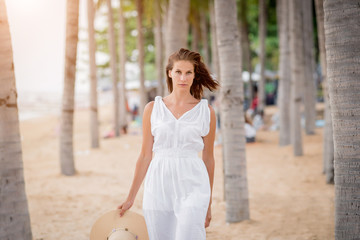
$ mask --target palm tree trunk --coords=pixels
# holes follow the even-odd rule
[[[22,153],[18,114],[17,97],[17,92],[15,80],[13,57],[10,32],[7,16],[5,2],[4,0],[0,0],[0,47],[1,51],[0,66],[0,151],[0,230],[0,239],[18,239],[31,240],[32,236],[29,212],[24,179]]]
[[[163,85],[164,85],[163,89],[162,96],[165,96],[169,94],[165,79],[166,79],[165,71],[168,61],[168,57],[170,56],[164,56],[164,54],[168,54],[166,53],[167,37],[167,32],[169,17],[169,4],[167,1],[163,1],[161,5],[162,7],[163,12],[162,21],[163,26],[162,27],[162,48],[166,50],[163,50],[163,74],[164,78]]]
[[[227,1],[215,0],[215,14],[217,26],[217,43],[219,51],[220,71],[220,76],[222,88],[220,90],[221,114],[221,128],[223,139],[223,149],[225,176],[226,221],[229,222],[238,222],[244,220],[249,219],[249,208],[248,189],[246,169],[245,146],[244,118],[243,105],[244,98],[243,95],[243,85],[241,77],[242,70],[241,59],[241,49],[238,29],[236,0]]]
[[[240,23],[239,25],[241,38],[243,53],[243,57],[244,61],[246,64],[246,68],[249,73],[248,92],[249,103],[250,102],[252,102],[254,94],[253,92],[254,88],[252,77],[251,52],[249,36],[248,22],[247,17],[248,8],[247,7],[247,0],[241,0],[240,7],[241,5],[240,16]]]
[[[303,14],[303,31],[305,63],[305,68],[304,75],[305,73],[304,86],[304,96],[305,130],[306,134],[310,135],[315,134],[316,108],[316,85],[314,77],[315,68],[313,32],[313,15],[312,0],[302,0]]]
[[[158,83],[157,94],[157,95],[162,96],[162,95],[164,91],[164,79],[163,48],[162,24],[162,20],[161,5],[160,0],[156,0],[154,4],[155,12],[155,24],[154,28],[155,48],[156,52],[155,56],[156,74]]]
[[[96,60],[95,56],[96,50],[95,36],[94,25],[94,16],[95,12],[93,0],[87,0],[88,20],[88,28],[89,50],[90,76],[90,122],[91,144],[91,148],[99,148],[99,127],[98,114],[97,93],[97,83],[96,64]]]
[[[199,34],[198,27],[193,21],[191,24],[191,31],[192,37],[191,46],[191,50],[197,52],[199,51]],[[196,20],[194,21],[197,22],[198,25],[198,20]]]
[[[117,87],[118,82],[117,61],[116,59],[117,53],[115,35],[112,4],[111,6],[111,0],[106,0],[108,9],[108,19],[109,25],[108,36],[110,55],[110,60],[111,76],[113,84],[112,88],[114,97],[113,99],[114,109],[114,125],[115,135],[118,136],[120,135],[119,116],[119,100],[118,85]]]
[[[215,75],[217,79],[219,79],[220,73],[220,67],[219,60],[217,42],[216,25],[215,16],[214,3],[213,1],[215,0],[210,0],[209,4],[210,16],[210,23],[211,29],[210,27],[211,33],[211,67],[212,71]]]
[[[265,107],[265,86],[266,82],[265,77],[265,70],[266,48],[265,44],[266,36],[266,23],[267,19],[266,8],[266,0],[259,0],[259,35],[260,47],[259,51],[260,57],[259,55],[260,63],[260,79],[258,89],[258,109],[259,111],[263,111]]]
[[[324,21],[324,17],[323,0],[315,0],[316,8],[316,16],[317,22],[318,38],[320,54],[320,58],[322,78],[322,82],[324,99],[325,107],[324,112],[325,120],[325,124],[323,136],[323,171],[326,175],[326,183],[334,183],[334,148],[333,135],[332,122],[330,110],[329,98],[328,87],[327,74],[326,57],[325,42]]]
[[[302,100],[302,88],[304,76],[304,57],[302,31],[302,0],[291,0],[289,4],[290,24],[290,44],[291,60],[290,58],[291,66],[291,101],[290,110],[291,132],[291,140],[293,147],[294,155],[299,156],[303,155],[302,139],[301,126],[301,121],[300,108]]]
[[[280,55],[279,64],[279,94],[278,103],[280,115],[279,120],[280,120],[279,139],[279,146],[285,146],[291,144],[290,131],[290,98],[291,100],[290,92],[291,74],[290,53],[290,49],[289,42],[290,38],[289,27],[289,1],[285,0],[277,0],[277,14],[279,42]]]
[[[199,26],[200,30],[201,48],[202,55],[205,65],[208,66],[209,62],[209,54],[208,37],[208,33],[207,14],[205,10],[199,9],[199,22],[200,22]],[[206,88],[205,90],[204,88],[204,97],[210,101],[211,96],[215,95],[214,94]]]
[[[138,57],[138,61],[140,73],[139,77],[140,85],[140,99],[139,114],[141,120],[142,118],[144,108],[147,102],[147,95],[145,87],[145,83],[144,64],[145,52],[144,47],[143,26],[142,22],[143,18],[143,4],[142,0],[136,0],[136,5],[138,14],[137,17],[137,28],[138,32],[137,41],[137,48],[139,53]]]
[[[200,11],[200,22],[201,32],[202,46],[204,62],[205,62],[206,66],[209,66],[209,55],[208,36],[208,24],[207,19],[206,12],[202,11]]]
[[[325,35],[328,83],[334,136],[335,166],[335,239],[339,240],[346,239],[358,239],[360,235],[360,181],[360,114],[360,70],[359,66],[360,46],[360,10],[358,1],[346,0],[324,1]]]
[[[188,26],[188,22],[187,18],[189,13],[189,0],[170,0],[169,5],[168,14],[168,18],[166,34],[166,57],[168,57],[177,50],[182,47],[187,47]]]
[[[74,93],[76,69],[77,46],[78,40],[78,27],[79,5],[79,0],[71,1],[73,0],[68,0],[67,3],[66,36],[65,59],[65,73],[62,110],[62,116],[60,136],[60,153],[61,173],[65,175],[71,176],[75,174],[75,170],[73,152],[73,127],[74,105]]]
[[[124,1],[120,0],[119,15],[119,49],[120,47],[119,57],[120,85],[120,92],[119,96],[120,100],[119,105],[120,107],[119,112],[120,114],[119,119],[120,123],[119,124],[122,129],[127,128],[127,124],[128,126],[126,115],[127,117],[127,111],[126,104],[127,106],[126,89],[126,55],[125,34],[125,21],[123,11],[124,11],[123,6]]]

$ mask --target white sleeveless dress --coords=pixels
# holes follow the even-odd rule
[[[154,155],[148,169],[145,179],[143,201],[143,211],[149,235],[149,240],[206,240],[205,224],[205,220],[209,204],[211,191],[210,187],[209,176],[205,164],[198,154],[204,147],[202,136],[206,136],[210,128],[210,110],[206,99],[202,99],[197,105],[177,119],[166,106],[161,96],[156,96],[155,101],[151,115],[151,131],[154,138],[153,150]]]

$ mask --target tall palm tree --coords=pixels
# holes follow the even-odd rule
[[[243,57],[246,68],[249,73],[248,91],[250,102],[253,100],[253,89],[254,87],[252,77],[252,72],[251,55],[251,51],[249,35],[249,24],[247,19],[248,9],[248,1],[246,0],[241,0],[240,5],[240,15],[239,28],[241,39],[240,39],[243,51]]]
[[[140,105],[139,107],[140,119],[142,119],[142,115],[144,110],[144,108],[147,102],[147,95],[145,87],[145,75],[144,70],[145,52],[144,45],[143,22],[142,24],[143,18],[143,1],[141,0],[136,0],[137,18],[137,31],[138,33],[137,38],[138,60],[139,67],[140,73],[139,77],[140,85]]]
[[[32,236],[24,178],[23,171],[22,151],[19,124],[17,100],[17,91],[15,81],[14,67],[10,32],[4,0],[0,0],[0,47],[1,51],[0,66],[0,161],[0,235],[1,239],[18,239],[31,240]]]
[[[95,56],[96,50],[95,36],[94,25],[94,19],[95,11],[94,4],[93,0],[87,0],[88,20],[88,28],[89,50],[90,76],[90,121],[91,143],[91,148],[99,148],[99,127],[98,115],[97,92],[96,60]]]
[[[192,39],[191,42],[191,50],[194,51],[199,52],[200,33],[199,25],[200,21],[198,13],[197,14],[194,19],[194,20],[190,22],[191,32]]]
[[[114,111],[114,125],[115,135],[118,136],[120,135],[119,107],[119,103],[118,82],[117,60],[116,59],[117,53],[115,35],[114,22],[113,15],[113,11],[112,7],[111,0],[106,0],[108,11],[108,19],[109,25],[108,36],[109,44],[110,56],[110,60],[111,76],[113,85],[112,87],[114,98],[113,97]]]
[[[299,156],[303,155],[302,139],[300,115],[300,108],[302,100],[302,88],[304,76],[304,45],[302,35],[302,0],[291,0],[289,3],[289,11],[290,17],[289,21],[290,31],[290,50],[291,73],[292,71],[291,80],[291,94],[290,109],[291,131],[291,140],[293,147],[293,151],[295,156]]]
[[[209,66],[209,54],[208,35],[208,24],[207,15],[207,11],[200,11],[200,23],[201,35],[202,49],[202,53],[206,66]],[[207,4],[207,1],[204,2]]]
[[[316,87],[314,75],[315,70],[315,66],[313,32],[313,13],[312,0],[302,0],[303,14],[303,35],[302,33],[304,44],[305,68],[304,75],[305,73],[304,86],[304,100],[305,130],[306,134],[310,135],[315,133],[316,109]]]
[[[285,146],[291,144],[290,131],[290,84],[291,80],[290,57],[290,49],[289,42],[290,38],[289,25],[289,0],[277,0],[277,19],[278,25],[279,47],[280,56],[279,57],[279,97],[278,99],[280,127],[279,132],[279,146]]]
[[[191,30],[191,50],[202,53],[202,56],[205,64],[207,64],[208,58],[208,46],[207,37],[208,39],[207,32],[207,18],[206,14],[208,11],[208,1],[198,0],[190,0],[190,6],[189,19]],[[212,94],[208,89],[204,89],[203,97],[209,99]]]
[[[349,239],[358,239],[360,235],[360,186],[359,182],[360,176],[360,94],[360,70],[359,66],[360,46],[360,10],[358,1],[346,0],[328,0],[324,2],[325,35],[327,67],[327,73],[333,128],[335,159],[335,235],[336,240]]]
[[[210,22],[211,40],[211,68],[216,77],[219,78],[220,72],[220,68],[218,52],[217,43],[216,24],[215,18],[214,1],[215,0],[210,0],[209,5]]]
[[[168,31],[167,32],[169,17],[169,2],[166,0],[167,1],[162,1],[162,5],[161,3],[163,15],[162,18],[162,24],[163,24],[162,28],[163,46],[163,69],[166,69],[166,66],[168,62],[168,57],[169,57],[166,52],[167,44],[167,39],[168,39],[167,35]],[[170,93],[169,92],[165,82],[166,75],[164,75],[164,79],[163,96],[164,96]]]
[[[166,58],[168,58],[171,54],[177,50],[182,47],[187,47],[188,25],[189,4],[190,0],[169,0],[168,17],[166,33]]]
[[[323,0],[315,0],[316,8],[316,15],[317,23],[318,37],[320,56],[321,69],[322,79],[322,83],[324,99],[325,107],[324,112],[325,120],[325,124],[323,136],[323,171],[326,175],[326,183],[334,183],[334,149],[333,134],[332,121],[330,109],[328,87],[327,73],[326,58],[325,41],[324,22],[324,17]]]
[[[119,96],[120,100],[119,105],[120,109],[119,110],[120,115],[119,118],[120,123],[119,124],[121,128],[126,128],[128,124],[127,121],[126,114],[127,116],[127,112],[126,83],[126,70],[125,66],[126,62],[126,55],[125,34],[125,29],[124,8],[124,1],[120,0],[119,15],[119,55],[120,87],[120,92]]]
[[[217,43],[219,52],[221,89],[220,90],[221,120],[221,128],[223,139],[224,172],[226,211],[226,222],[238,222],[244,220],[249,219],[248,187],[246,169],[245,146],[244,118],[243,105],[244,100],[243,93],[241,55],[241,51],[239,31],[237,20],[237,11],[236,0],[223,1],[221,0],[215,0],[215,12],[217,39]]]
[[[259,111],[263,111],[265,106],[265,70],[266,48],[265,44],[266,36],[266,24],[267,20],[266,5],[266,0],[259,0],[259,36],[260,46],[259,50],[260,68],[260,79],[258,83],[259,84],[258,89],[258,109]]]
[[[201,47],[200,51],[202,54],[203,59],[206,66],[210,67],[209,50],[209,41],[208,43],[209,35],[209,28],[208,19],[209,5],[208,1],[201,1],[199,5],[199,15],[200,21],[199,19],[200,25],[199,23],[200,31],[200,43]],[[216,95],[212,93],[207,89],[205,89],[204,93],[204,97],[210,100],[211,96],[212,96]]]
[[[155,48],[156,52],[155,56],[156,74],[158,82],[157,95],[162,95],[164,91],[164,67],[163,60],[164,62],[163,49],[163,35],[162,31],[163,25],[162,17],[163,19],[161,8],[161,0],[155,0],[154,5],[154,14],[155,12],[154,21],[154,30]]]
[[[78,29],[79,7],[79,0],[67,0],[66,15],[66,35],[65,58],[65,67],[64,84],[61,122],[60,141],[60,155],[61,173],[70,176],[75,174],[75,169],[73,151],[73,129],[74,107],[74,93],[76,69],[77,46],[78,40]]]

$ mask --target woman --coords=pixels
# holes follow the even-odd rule
[[[154,101],[149,102],[144,108],[143,121],[143,139],[141,151],[136,167],[133,182],[127,198],[119,207],[121,216],[132,206],[141,183],[145,177],[143,204],[143,211],[147,226],[150,240],[202,240],[206,239],[205,227],[209,226],[211,218],[211,201],[214,172],[214,161],[213,150],[216,126],[216,118],[213,108],[208,104],[206,99],[202,99],[203,87],[207,87],[211,92],[220,85],[212,79],[199,54],[182,48],[170,56],[166,70],[168,87],[170,94],[164,98],[156,96]],[[202,160],[198,155],[198,151],[202,151]],[[154,151],[155,156],[151,157]]]

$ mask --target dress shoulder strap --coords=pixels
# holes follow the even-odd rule
[[[153,122],[159,113],[160,102],[159,101],[161,100],[161,96],[156,96],[154,100],[154,103],[151,115],[151,122]]]
[[[202,106],[202,124],[202,129],[201,134],[202,136],[206,136],[209,132],[210,128],[210,109],[208,105],[208,101],[209,100],[205,99],[200,100],[203,102],[201,108]]]

